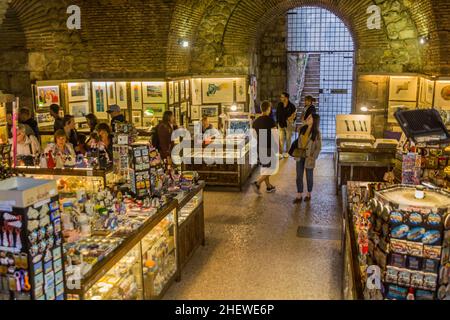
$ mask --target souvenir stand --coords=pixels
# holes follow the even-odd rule
[[[65,300],[64,273],[61,221],[56,186],[54,181],[39,180],[23,178],[12,178],[0,182],[0,222],[2,226],[2,233],[0,251],[0,300]]]

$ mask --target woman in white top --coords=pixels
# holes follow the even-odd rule
[[[40,149],[40,145],[37,139],[34,135],[26,136],[26,125],[19,124],[17,128],[17,157],[31,156],[35,157],[39,155],[41,150]],[[13,143],[13,139],[9,139],[11,145]],[[12,150],[11,153],[12,155]]]

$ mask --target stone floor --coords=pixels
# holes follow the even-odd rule
[[[279,174],[272,180],[278,189],[276,194],[264,194],[259,198],[250,187],[241,193],[231,192],[208,191],[205,195],[205,210],[207,245],[198,250],[183,272],[182,281],[173,285],[166,295],[164,299],[176,300],[180,299],[193,300],[203,299],[220,300],[224,299],[235,300],[273,299],[304,300],[317,299],[324,300],[341,298],[341,277],[342,269],[341,242],[334,240],[320,240],[296,237],[299,226],[315,228],[319,227],[334,231],[341,228],[341,207],[335,194],[334,173],[331,155],[322,155],[315,172],[315,192],[311,204],[292,205],[295,194],[295,160],[283,160]]]

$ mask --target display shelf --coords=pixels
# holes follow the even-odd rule
[[[195,188],[185,195],[179,204],[179,212],[178,214],[180,217],[180,213],[195,197],[199,197],[198,205],[194,208],[192,210],[188,217],[183,221],[178,220],[178,227],[179,235],[178,239],[179,253],[179,259],[180,269],[183,269],[195,252],[200,246],[205,245],[205,229],[203,195],[203,191],[205,187],[206,183],[202,181]]]
[[[126,256],[137,246],[138,246],[141,251],[143,239],[150,234],[163,220],[172,215],[173,219],[177,219],[177,209],[178,205],[177,201],[173,201],[160,210],[153,216],[146,221],[138,230],[131,234],[114,250],[102,260],[96,263],[92,268],[80,281],[79,288],[73,289],[69,289],[68,292],[71,296],[75,298],[77,297],[82,300],[86,299],[88,291],[97,283]],[[175,267],[176,271],[166,284],[163,289],[166,290],[174,280],[176,276],[178,277],[179,270],[177,266],[177,261],[175,261]],[[174,245],[176,248],[176,242],[177,224],[174,224]],[[145,283],[144,286],[144,297],[148,297],[145,292]],[[176,249],[175,252],[175,260],[177,260]],[[142,275],[142,267],[141,269],[141,277]],[[72,283],[69,287],[73,287]],[[141,260],[141,267],[143,264]]]

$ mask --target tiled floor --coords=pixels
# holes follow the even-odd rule
[[[292,205],[295,194],[295,160],[283,160],[279,173],[272,181],[279,188],[275,194],[265,194],[259,198],[250,187],[243,192],[207,192],[205,196],[205,208],[207,245],[198,250],[183,272],[182,281],[173,285],[164,299],[210,299],[215,300],[228,299],[232,300],[275,299],[301,300],[306,299],[341,299],[341,277],[342,269],[341,242],[334,240],[319,240],[297,237],[298,226],[327,228],[333,230],[341,228],[341,207],[335,194],[334,173],[331,155],[322,155],[315,172],[315,191],[311,204]]]

